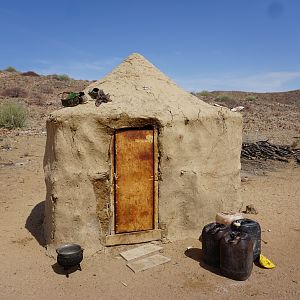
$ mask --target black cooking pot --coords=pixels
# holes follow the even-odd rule
[[[80,265],[80,264],[83,259],[83,250],[80,245],[76,244],[65,244],[56,249],[57,255],[57,263],[65,268],[68,268],[73,266]]]

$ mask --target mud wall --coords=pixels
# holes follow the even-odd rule
[[[112,213],[109,207],[113,196],[112,190],[111,149],[112,138],[115,129],[127,127],[139,127],[153,125],[158,129],[159,165],[159,226],[163,231],[165,237],[172,240],[190,237],[198,238],[203,225],[213,220],[216,212],[226,209],[236,209],[240,204],[239,194],[240,176],[240,156],[242,121],[240,115],[212,110],[211,113],[199,114],[192,118],[174,116],[166,118],[152,117],[135,117],[122,113],[115,117],[108,118],[99,114],[55,114],[47,121],[47,141],[44,161],[45,179],[47,187],[47,194],[44,225],[46,241],[51,252],[59,244],[70,242],[80,243],[86,250],[86,254],[90,254],[102,248],[104,236],[110,234]]]

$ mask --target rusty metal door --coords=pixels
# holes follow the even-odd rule
[[[128,130],[120,130],[115,133],[115,233],[121,233],[149,230],[154,228],[154,129],[130,129]]]

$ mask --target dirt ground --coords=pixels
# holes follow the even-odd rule
[[[118,254],[122,251],[136,246],[123,246],[110,248],[89,258],[85,258],[82,263],[82,271],[76,271],[67,278],[54,259],[47,256],[42,235],[42,218],[45,195],[45,188],[42,164],[46,138],[45,120],[50,111],[61,107],[58,95],[64,91],[80,91],[90,82],[72,80],[62,81],[52,76],[30,77],[17,73],[0,72],[0,103],[11,102],[21,103],[26,107],[29,117],[28,128],[16,131],[0,130],[0,257],[2,258],[0,272],[0,299],[231,299],[239,297],[261,299],[300,299],[300,272],[299,268],[300,254],[300,214],[299,210],[300,194],[300,166],[293,161],[286,163],[267,161],[242,162],[242,180],[241,195],[245,206],[252,203],[258,211],[258,215],[246,215],[260,222],[262,229],[262,253],[276,264],[276,269],[266,270],[254,265],[251,277],[244,282],[234,281],[221,276],[217,269],[208,268],[202,261],[201,243],[196,239],[188,239],[163,245],[163,254],[172,259],[169,263],[137,274],[133,273]],[[266,93],[218,92],[199,97],[210,104],[218,103],[215,98],[218,94],[230,96],[230,102],[218,104],[232,107],[242,104],[245,108],[242,113],[244,118],[243,141],[254,141],[265,139],[280,144],[293,144],[300,139],[300,90],[282,93]],[[248,95],[256,98],[250,101]]]
[[[299,245],[300,219],[299,207],[300,193],[300,167],[293,162],[289,163],[269,164],[269,168],[262,171],[254,164],[244,163],[242,176],[248,178],[242,182],[242,197],[244,205],[253,204],[258,211],[258,215],[248,215],[248,217],[256,219],[262,227],[262,252],[276,264],[276,268],[271,270],[262,269],[255,264],[251,276],[248,280],[241,282],[222,277],[217,269],[210,268],[202,263],[201,243],[196,239],[188,239],[163,245],[163,254],[171,258],[171,262],[140,273],[135,274],[126,266],[126,262],[117,255],[122,251],[135,246],[122,246],[110,248],[82,261],[82,271],[76,271],[66,278],[56,261],[46,255],[42,233],[42,216],[45,193],[44,177],[42,164],[46,135],[42,132],[33,135],[20,131],[18,135],[9,132],[1,136],[0,143],[0,204],[0,255],[2,259],[0,271],[0,299],[221,299],[230,299],[239,297],[261,299],[300,299]]]

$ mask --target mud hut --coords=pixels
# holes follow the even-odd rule
[[[240,153],[242,137],[242,119],[240,113],[234,113],[225,108],[215,107],[205,103],[179,87],[140,54],[132,54],[109,74],[86,88],[85,92],[96,87],[110,94],[111,101],[96,107],[93,101],[74,107],[60,109],[52,113],[47,120],[47,140],[44,161],[45,178],[47,189],[44,226],[45,236],[49,249],[54,248],[59,244],[67,242],[78,242],[86,249],[86,253],[93,253],[104,246],[142,242],[164,238],[174,240],[189,237],[198,237],[203,225],[212,220],[218,211],[233,209],[239,205],[240,165]]]

